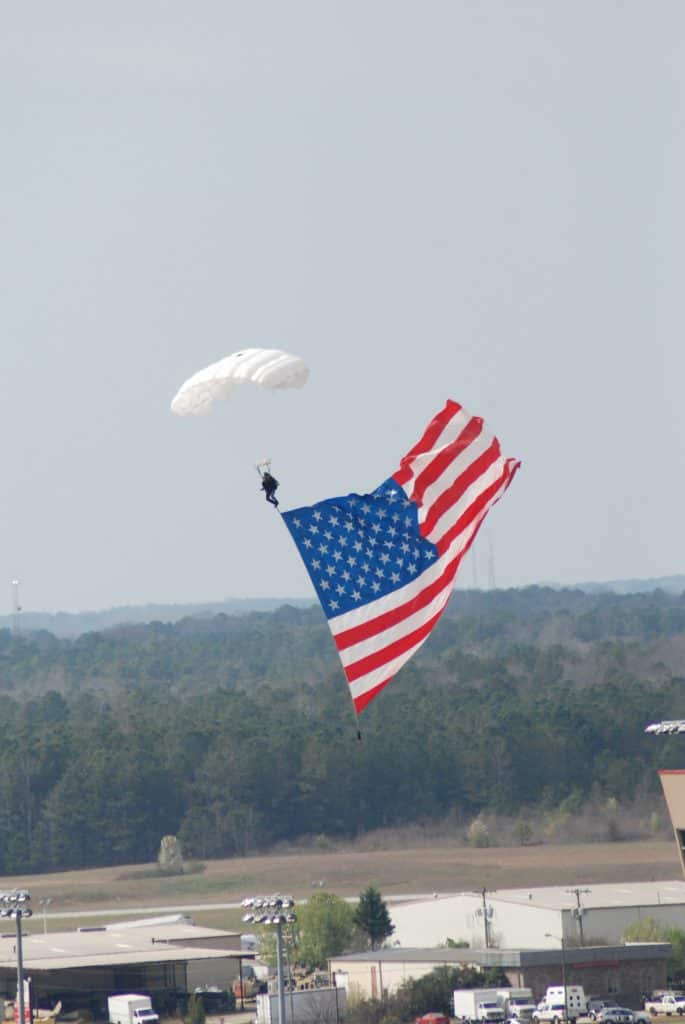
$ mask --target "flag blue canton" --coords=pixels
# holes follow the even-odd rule
[[[296,544],[313,582],[326,616],[331,618],[366,604],[399,589],[419,576],[437,557],[437,547],[423,538],[419,531],[417,507],[391,476],[371,494],[363,495],[354,494],[322,501],[314,505],[284,512],[282,516]]]

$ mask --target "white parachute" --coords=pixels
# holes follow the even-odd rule
[[[268,389],[302,388],[308,379],[309,369],[301,358],[277,349],[249,348],[232,354],[200,370],[183,383],[171,402],[171,411],[178,416],[205,415],[210,413],[214,401],[228,399],[239,383],[250,383]]]

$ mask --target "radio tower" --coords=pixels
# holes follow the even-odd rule
[[[492,590],[496,589],[495,558],[491,533],[488,537],[489,551],[488,563],[489,585],[489,589]]]
[[[19,597],[19,585],[20,581],[17,579],[12,579],[11,583],[12,589],[12,610],[13,630],[16,634],[20,632],[20,615],[22,608]]]

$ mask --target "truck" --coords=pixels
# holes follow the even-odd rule
[[[537,1005],[534,1001],[531,988],[508,988],[497,990],[497,998],[503,1008],[506,1017],[511,1020],[522,1022],[530,1022]]]
[[[467,1024],[471,1022],[490,1021],[504,1021],[506,1015],[503,1007],[498,998],[498,991],[494,989],[462,989],[453,991],[453,1002],[454,1016]]]
[[[121,994],[108,997],[108,1017],[110,1024],[159,1024],[159,1018],[152,1006],[150,996],[138,994]]]
[[[567,1020],[570,1024],[574,1024],[578,1017],[584,1016],[586,1012],[587,1000],[582,986],[573,985],[563,986],[548,986],[543,1002],[539,1003],[531,1018],[535,1024],[559,1024]]]
[[[653,1016],[662,1015],[683,1015],[685,1012],[685,997],[674,993],[660,993],[657,997],[646,1001],[644,1007],[645,1011]]]

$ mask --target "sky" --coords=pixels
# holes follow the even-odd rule
[[[4,7],[0,37],[0,426],[3,436],[0,559],[0,612],[10,611],[15,577],[25,611],[85,611],[121,605],[314,595],[287,530],[260,494],[255,459],[270,455],[284,509],[351,491],[372,490],[391,473],[448,396],[482,416],[523,468],[479,535],[461,585],[492,583],[504,587],[683,573],[685,175],[685,6],[678,0],[420,0],[197,0],[25,2]],[[312,371],[306,389],[273,395],[248,387],[204,419],[174,418],[168,404],[183,380],[205,364],[249,346],[281,348],[303,356]]]

